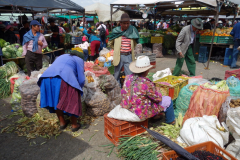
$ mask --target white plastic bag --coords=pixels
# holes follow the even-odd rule
[[[109,112],[108,117],[111,118],[112,118],[125,121],[134,122],[140,122],[145,120],[141,120],[137,115],[126,109],[121,107],[120,105],[117,105],[114,109]]]
[[[235,139],[240,139],[240,107],[236,107],[238,108],[230,108],[227,113],[227,118],[226,123],[229,129],[229,130],[232,134]]]
[[[190,146],[204,142],[211,141],[223,148],[226,143],[227,145],[229,137],[229,132],[225,126],[224,122],[223,125],[223,126],[227,131],[226,132],[218,130],[217,127],[218,125],[219,129],[221,126],[216,116],[208,116],[204,115],[203,117],[196,117],[188,119],[185,122],[182,129],[181,128],[180,135],[181,137],[185,142],[187,144]]]
[[[84,72],[85,76],[85,85],[84,86],[88,88],[96,88],[98,85],[98,79],[95,75],[95,74],[89,71],[86,71]],[[90,82],[89,84],[87,77],[87,76],[91,76],[93,78],[94,82]]]
[[[205,83],[209,83],[211,82],[205,79],[199,78],[190,78],[188,82],[188,84],[195,83],[199,84],[200,85]]]
[[[227,146],[226,151],[228,152],[233,156],[239,160],[240,160],[240,153],[238,153],[238,152],[240,148],[240,139],[238,139],[236,140]],[[236,155],[237,153],[237,157]]]
[[[105,55],[110,52],[108,49],[104,48],[100,51],[99,56],[101,56]]]
[[[101,62],[105,62],[106,60],[106,58],[104,57],[100,57],[97,59]]]
[[[170,68],[166,68],[166,69],[159,71],[156,72],[153,76],[153,81],[155,81],[159,79],[163,78],[169,75],[172,75],[171,70]]]

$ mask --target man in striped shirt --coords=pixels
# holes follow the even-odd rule
[[[130,25],[130,18],[128,14],[124,13],[121,17],[120,26],[113,29],[112,33],[110,36],[108,45],[112,48],[114,49],[113,64],[115,67],[114,71],[115,71],[114,75],[115,79],[119,81],[120,83],[120,73],[123,67],[124,67],[124,71],[125,75],[129,75],[132,74],[132,73],[129,68],[130,63],[135,59],[134,50],[135,47],[137,43],[139,36],[137,29],[134,26]]]

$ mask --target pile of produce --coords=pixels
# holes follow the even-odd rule
[[[170,28],[172,31],[177,32],[179,33],[179,31],[180,33],[182,28],[178,25],[176,24],[177,25],[172,25]]]
[[[53,46],[50,42],[49,46],[45,47],[47,48],[42,49],[42,51],[43,53],[50,52],[54,50],[57,50],[58,48],[55,44],[54,42]]]
[[[208,151],[201,150],[197,150],[192,153],[192,155],[193,155],[198,158],[200,159],[198,160],[225,160],[220,156],[216,155]],[[188,159],[181,157],[179,157],[175,160],[186,160]]]
[[[94,82],[94,80],[92,76],[91,75],[87,75],[86,77],[88,81],[88,83]]]
[[[9,96],[10,96],[11,92],[10,91],[10,81],[5,79],[0,79],[0,99],[5,98]]]
[[[71,44],[71,35],[67,33],[62,35],[64,38],[64,44],[65,46]]]
[[[4,39],[0,39],[0,46],[2,49],[5,45],[6,41]]]
[[[235,108],[240,107],[240,99],[234,99],[236,100],[232,99],[230,102],[229,106],[232,108]]]
[[[224,29],[217,28],[215,34],[215,36],[231,36],[230,33],[232,29],[232,27],[228,28],[222,28]],[[199,32],[201,35],[202,36],[213,36],[213,34],[214,30],[207,29]]]
[[[0,67],[0,79],[6,79],[13,75],[17,73],[18,69],[18,68],[15,62],[11,61],[9,62],[8,62],[4,65]]]
[[[4,45],[3,49],[2,47],[3,56],[6,58],[11,58],[22,57],[23,49],[21,45],[17,43],[10,45],[9,41],[8,43],[7,41]]]
[[[203,85],[205,88],[209,88],[214,90],[223,91],[228,91],[229,89],[225,80],[218,82],[215,86],[215,84],[206,83]]]
[[[158,147],[159,146],[158,143],[149,138],[139,136],[135,136],[133,137],[128,137],[120,138],[119,141],[120,145],[118,146],[119,152],[118,157],[123,157],[130,160],[132,159],[137,160],[144,160],[142,159],[151,160],[158,160],[159,151],[158,153],[156,150]]]
[[[188,89],[192,91],[193,93],[198,87],[198,85],[190,85]]]

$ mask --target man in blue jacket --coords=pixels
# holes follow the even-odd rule
[[[231,68],[235,68],[237,67],[236,64],[238,57],[239,52],[238,48],[240,45],[240,22],[236,23],[238,24],[235,24],[233,29],[232,30],[230,34],[234,37],[234,43],[233,52],[232,61]]]

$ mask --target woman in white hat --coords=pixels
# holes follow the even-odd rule
[[[159,118],[159,114],[161,111],[165,111],[166,123],[174,123],[175,118],[174,113],[173,104],[171,98],[167,96],[162,96],[161,92],[158,92],[154,84],[151,80],[146,77],[148,74],[149,70],[153,67],[150,63],[149,57],[145,56],[139,56],[136,61],[132,62],[129,67],[133,74],[126,76],[125,82],[121,91],[122,96],[122,100],[120,105],[122,109],[119,109],[118,105],[118,113],[122,111],[122,112],[126,112],[126,109],[135,115],[137,115],[138,119],[134,119],[134,121],[143,121],[149,118],[154,117],[154,119]],[[118,116],[113,116],[112,111],[109,113],[109,117],[122,120],[127,120],[130,118],[124,119]]]

